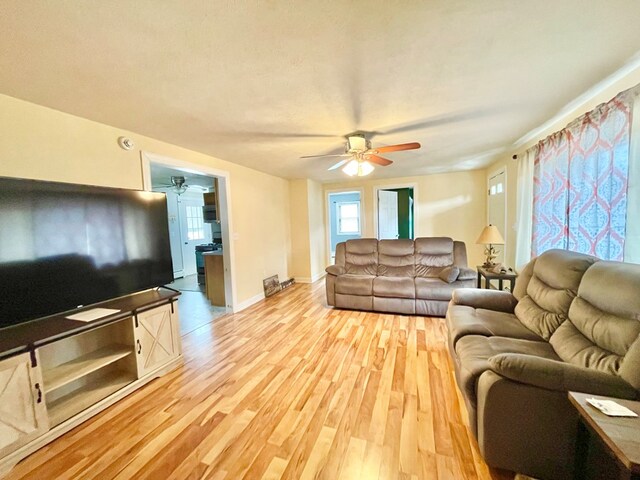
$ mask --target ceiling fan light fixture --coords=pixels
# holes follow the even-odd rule
[[[360,161],[353,159],[341,170],[346,174],[350,176],[365,176],[373,172],[374,168],[369,162],[365,161]]]

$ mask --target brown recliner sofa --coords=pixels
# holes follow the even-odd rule
[[[551,250],[534,259],[523,269],[513,294],[499,291],[462,289],[455,291],[447,313],[450,352],[454,359],[456,378],[468,409],[470,425],[477,438],[480,450],[489,465],[514,471],[542,479],[572,479],[578,418],[567,397],[569,390],[629,399],[640,396],[640,265],[601,261],[589,256],[562,250]]]
[[[453,291],[458,288],[475,286],[476,272],[468,267],[465,243],[444,237],[393,240],[355,239],[340,243],[336,246],[335,264],[326,269],[326,291],[328,304],[339,308],[434,316],[444,316]]]

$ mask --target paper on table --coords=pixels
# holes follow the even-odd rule
[[[69,316],[65,318],[78,321],[88,322],[113,314],[121,311],[116,309],[100,308],[96,308],[88,310]]]
[[[588,398],[586,401],[593,406],[608,416],[623,417],[637,417],[638,415],[631,410],[611,400],[602,400],[594,398]]]

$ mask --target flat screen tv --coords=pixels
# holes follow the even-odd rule
[[[8,178],[0,178],[0,328],[10,326],[166,284],[174,280],[170,250],[166,194],[131,190]]]

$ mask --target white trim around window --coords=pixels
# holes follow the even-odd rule
[[[361,235],[361,230],[360,225],[361,209],[360,201],[336,202],[336,234],[342,236]],[[344,208],[348,216],[343,216],[342,208]]]

